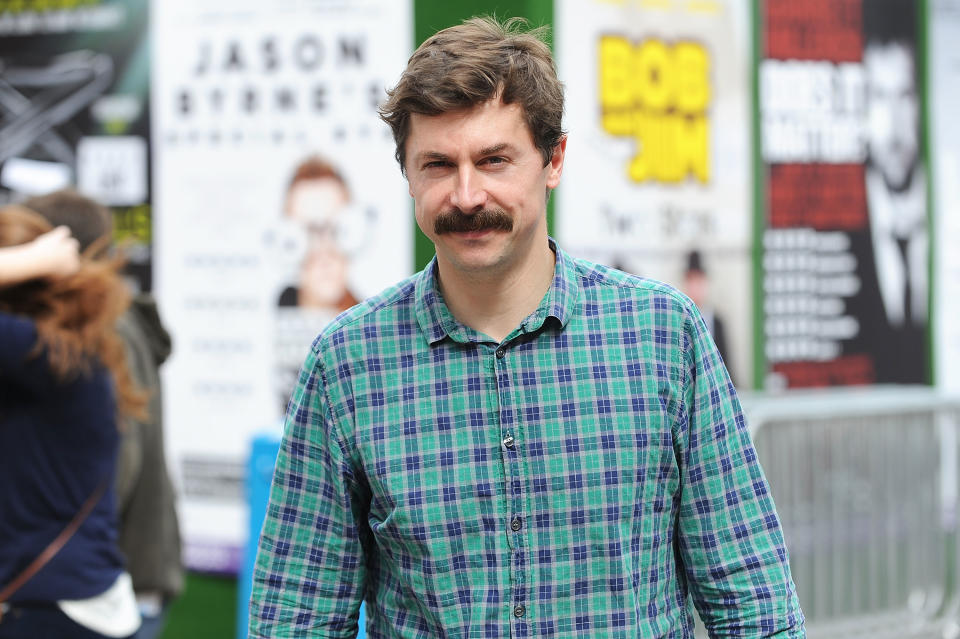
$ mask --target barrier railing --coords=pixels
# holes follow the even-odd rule
[[[957,588],[958,425],[960,421],[960,399],[947,397],[928,387],[876,387],[743,397],[743,403],[757,451],[773,493],[790,554],[791,568],[805,614],[809,639],[872,637],[904,639],[927,637],[952,639],[960,634],[956,616],[960,608],[960,592]]]

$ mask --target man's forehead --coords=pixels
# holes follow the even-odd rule
[[[410,114],[412,127],[417,124],[444,123],[454,124],[481,117],[496,117],[513,120],[518,119],[523,122],[524,109],[518,102],[505,103],[499,96],[494,98],[468,106],[435,114],[427,114],[414,112]]]
[[[419,154],[446,154],[453,150],[463,151],[463,143],[469,143],[471,153],[484,153],[503,152],[513,149],[527,141],[533,142],[522,108],[516,104],[495,103],[491,101],[465,109],[434,115],[411,113],[407,152]]]

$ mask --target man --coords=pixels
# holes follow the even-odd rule
[[[161,384],[159,368],[171,353],[171,339],[160,319],[154,298],[145,292],[133,296],[130,307],[115,326],[126,348],[128,370],[138,386],[148,392],[147,420],[128,419],[122,432],[115,484],[120,522],[118,543],[127,561],[143,622],[134,639],[153,639],[161,634],[170,605],[184,587],[184,570],[181,558],[181,543],[173,489],[166,466],[163,430]],[[106,207],[74,190],[65,189],[24,200],[23,205],[41,215],[54,225],[61,224],[69,228],[84,254],[104,252],[112,246],[112,215]]]
[[[864,68],[867,135],[866,193],[870,227],[868,232],[852,238],[852,247],[860,263],[861,291],[851,302],[851,309],[860,326],[860,335],[854,346],[872,353],[877,382],[923,383],[927,380],[926,333],[928,318],[928,280],[929,240],[927,226],[926,182],[920,155],[920,104],[916,81],[915,39],[916,15],[915,3],[904,0],[872,0],[864,4]]]
[[[360,600],[367,599],[367,630],[370,637],[692,637],[692,599],[714,635],[804,637],[803,625],[779,524],[731,384],[692,302],[664,285],[574,259],[548,238],[545,215],[548,194],[559,184],[567,142],[561,127],[563,96],[548,47],[515,24],[477,18],[434,35],[418,48],[381,112],[393,131],[421,230],[436,244],[436,258],[424,271],[342,315],[315,340],[291,402],[256,565],[251,603],[251,637],[355,637]]]

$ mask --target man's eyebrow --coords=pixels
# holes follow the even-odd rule
[[[434,151],[424,151],[416,155],[417,161],[446,161],[450,158],[445,154]]]
[[[503,142],[492,146],[484,148],[480,150],[479,155],[483,156],[495,154],[499,153],[510,148],[510,143]]]
[[[417,162],[434,161],[449,161],[450,157],[446,154],[436,151],[422,151],[416,155]],[[477,155],[482,156],[494,155],[513,148],[511,144],[506,142],[502,142],[480,149]]]

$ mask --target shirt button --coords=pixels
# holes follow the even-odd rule
[[[505,447],[509,449],[514,449],[515,438],[511,435],[507,435],[502,442]]]
[[[496,350],[495,354],[497,359],[502,359],[505,355],[505,351],[503,347],[501,347]]]
[[[515,517],[511,522],[511,529],[516,532],[522,528],[522,522],[519,517]]]
[[[515,617],[520,618],[525,615],[525,608],[522,604],[517,606],[513,609],[513,613]]]

